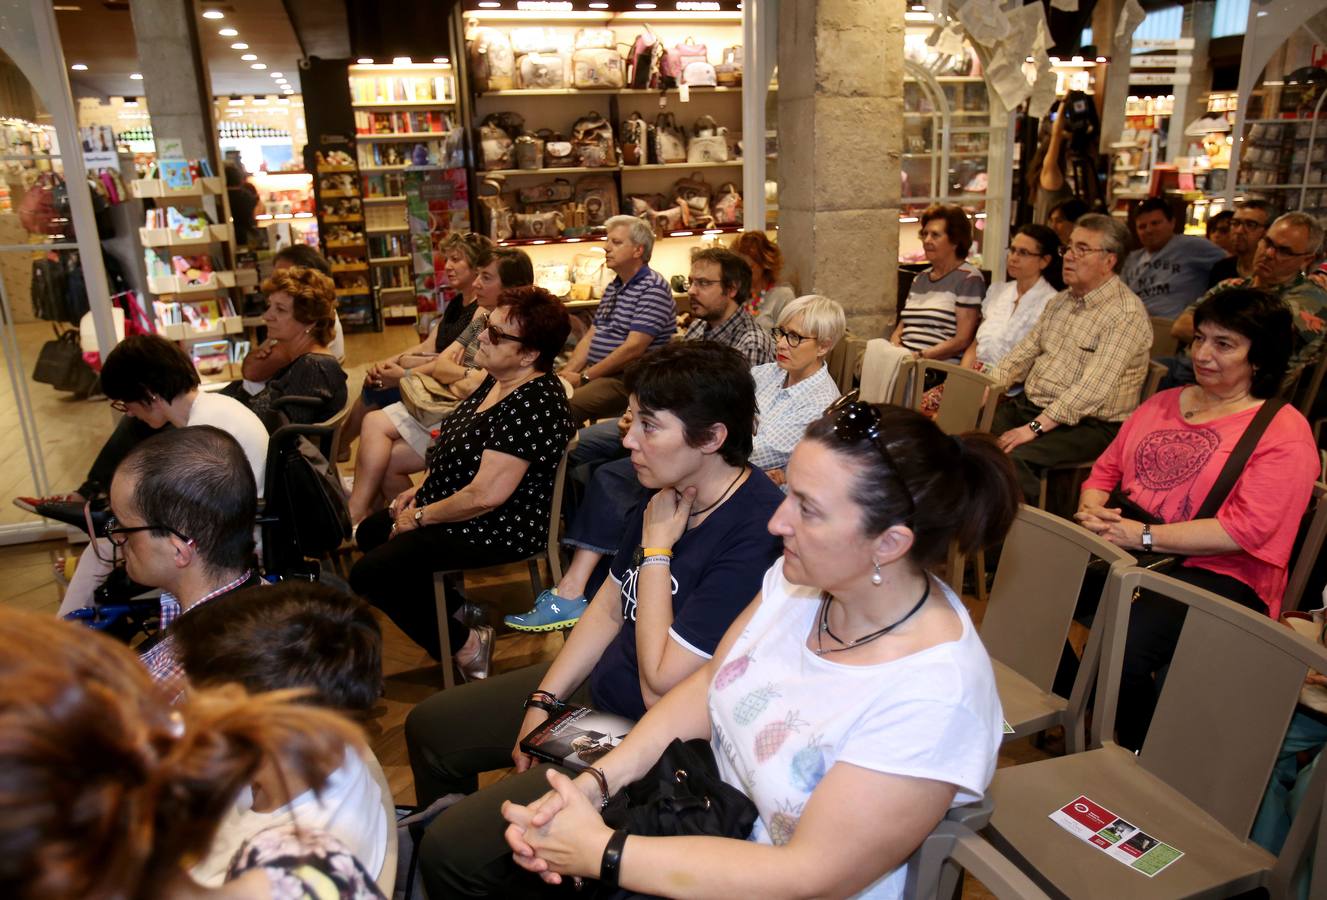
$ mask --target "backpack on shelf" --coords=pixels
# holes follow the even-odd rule
[[[661,72],[665,76],[673,79],[675,84],[685,83],[683,80],[684,74],[689,65],[698,63],[708,65],[708,53],[706,45],[695,43],[693,37],[688,37],[685,43],[678,44],[666,52],[661,64]]]
[[[518,67],[520,86],[525,89],[560,89],[566,87],[566,62],[560,54],[544,52],[532,52],[519,57]]]
[[[547,129],[541,129],[536,136],[544,141],[544,168],[567,168],[579,165],[574,144],[563,135]]]
[[[607,175],[587,175],[578,180],[575,190],[575,203],[584,207],[587,217],[587,226],[592,227],[600,227],[610,218],[619,213],[618,190],[614,177]]]
[[[573,197],[573,188],[571,183],[562,177],[553,180],[526,187],[520,188],[518,192],[518,200],[523,204],[535,204],[564,203],[570,201]]]
[[[693,87],[717,87],[717,75],[715,67],[707,61],[694,61],[687,64],[682,73],[680,83]]]
[[[512,29],[510,33],[510,43],[513,54],[517,56],[535,53],[556,54],[564,45],[559,39],[555,31],[549,28],[533,26]]]
[[[619,89],[625,86],[625,78],[622,59],[616,49],[610,48],[577,49],[572,55],[573,86],[578,89]]]
[[[579,166],[592,168],[613,166],[617,163],[611,124],[596,111],[591,111],[576,121],[573,126],[572,135]]]
[[[712,203],[715,224],[719,226],[740,226],[743,222],[743,198],[736,184],[730,181],[720,186]]]
[[[672,112],[661,113],[656,116],[654,131],[654,161],[660,164],[685,162],[687,160],[686,135],[685,130],[677,124],[675,116]]]
[[[740,86],[742,82],[743,56],[743,48],[739,46],[724,48],[723,55],[723,62],[715,67],[716,73],[716,79],[719,86],[732,87]]]
[[[478,28],[473,33],[469,43],[469,53],[476,90],[483,92],[514,89],[515,85],[515,60],[510,42],[504,32],[491,28]]]
[[[649,163],[649,149],[651,141],[652,126],[637,112],[633,112],[630,117],[621,123],[619,131],[623,161],[624,165],[642,165]]]
[[[682,211],[683,224],[687,227],[708,227],[714,224],[714,218],[711,207],[711,200],[713,196],[713,187],[696,172],[689,177],[680,179],[674,184],[671,194]]]
[[[730,154],[726,136],[726,129],[718,125],[710,115],[699,117],[694,126],[694,135],[687,143],[687,163],[728,162]]]
[[[484,170],[511,169],[515,167],[515,136],[521,133],[523,126],[523,119],[518,114],[505,112],[491,114],[482,121],[480,127],[481,157]]]
[[[574,47],[576,50],[593,49],[612,49],[616,47],[616,38],[614,32],[607,28],[587,28],[576,31]]]
[[[660,87],[660,65],[664,55],[664,50],[661,42],[647,24],[644,31],[637,36],[628,56],[628,62],[630,69],[630,87],[637,89],[655,88]]]
[[[656,211],[667,206],[666,198],[661,194],[633,194],[626,198],[630,208],[630,214],[636,217],[650,219]]]

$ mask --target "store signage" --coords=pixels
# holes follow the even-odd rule
[[[1132,51],[1167,50],[1193,50],[1195,46],[1195,40],[1191,38],[1179,38],[1177,39],[1139,39],[1132,42]]]
[[[678,0],[675,5],[677,11],[722,11],[720,3],[707,0]]]
[[[1142,68],[1189,68],[1192,64],[1192,56],[1187,54],[1150,54],[1131,57],[1131,67],[1135,69]]]
[[[1148,72],[1144,73],[1130,73],[1129,85],[1186,85],[1190,83],[1191,76],[1189,72],[1168,73],[1164,72]]]

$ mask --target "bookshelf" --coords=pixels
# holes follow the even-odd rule
[[[366,227],[366,211],[362,198],[359,168],[355,161],[353,144],[326,144],[314,153],[316,207],[319,221],[319,235],[323,245],[323,253],[331,265],[337,298],[337,313],[344,329],[382,329],[380,309],[370,287]]]

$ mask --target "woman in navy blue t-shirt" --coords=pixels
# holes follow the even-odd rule
[[[657,492],[631,515],[606,579],[553,663],[531,667],[435,695],[412,710],[405,728],[420,806],[451,792],[473,794],[440,815],[429,827],[421,845],[420,866],[430,896],[460,896],[502,893],[502,885],[517,872],[502,834],[501,802],[527,803],[546,792],[546,778],[519,749],[518,740],[543,721],[556,698],[635,718],[709,659],[729,624],[758,592],[765,571],[781,553],[781,544],[765,527],[784,495],[759,469],[747,465],[756,419],[755,391],[746,360],[732,349],[704,341],[671,344],[640,359],[625,374],[633,420],[625,442],[641,483]],[[508,765],[514,759],[517,773],[476,794],[478,773]]]

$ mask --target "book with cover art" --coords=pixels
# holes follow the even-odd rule
[[[520,745],[524,752],[539,759],[579,771],[589,767],[619,744],[634,724],[632,719],[580,706],[567,706],[522,738]]]

